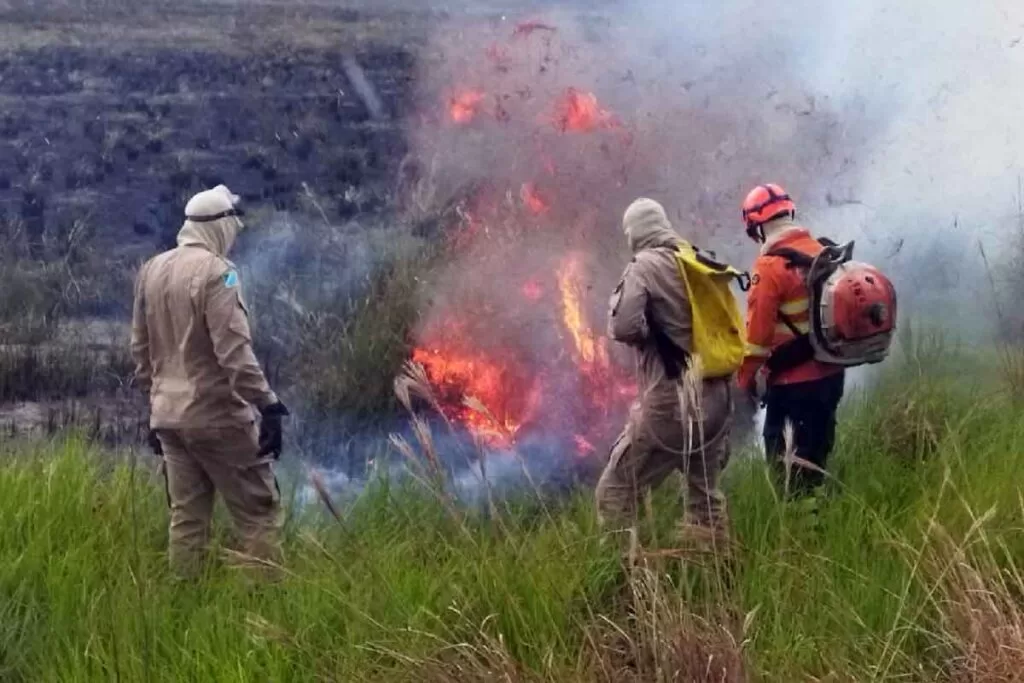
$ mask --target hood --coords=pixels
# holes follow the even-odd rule
[[[197,246],[205,248],[221,257],[226,257],[244,225],[237,215],[221,215],[235,210],[240,199],[225,186],[221,185],[213,189],[201,192],[193,197],[188,203],[185,210],[186,219],[177,236],[177,246]]]
[[[641,198],[634,201],[627,209],[623,218],[623,229],[631,250],[635,253],[648,249],[663,247],[674,247],[681,241],[681,237],[673,228],[662,205],[653,199]]]
[[[764,224],[765,241],[761,248],[761,253],[766,254],[782,242],[801,233],[810,234],[807,230],[797,224],[789,217],[783,217],[768,222]]]

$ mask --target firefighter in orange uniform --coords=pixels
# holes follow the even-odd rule
[[[810,329],[810,293],[800,270],[792,268],[786,258],[772,253],[778,250],[792,250],[814,257],[824,248],[806,229],[795,222],[795,203],[779,185],[767,184],[753,188],[743,203],[743,215],[748,236],[761,245],[761,251],[754,263],[747,303],[747,354],[738,376],[740,387],[766,407],[764,438],[767,459],[785,477],[785,424],[792,423],[796,457],[813,464],[814,468],[795,465],[789,471],[789,491],[798,498],[813,493],[823,482],[828,457],[834,445],[837,410],[844,391],[845,372],[841,366],[816,361],[808,336]]]

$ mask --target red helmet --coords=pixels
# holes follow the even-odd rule
[[[742,206],[744,220],[746,224],[748,237],[754,238],[755,232],[759,226],[786,213],[795,213],[795,205],[791,198],[781,186],[771,183],[758,186],[749,192]]]

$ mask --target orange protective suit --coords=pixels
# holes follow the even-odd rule
[[[800,270],[790,268],[784,257],[768,255],[771,250],[786,247],[814,256],[822,251],[822,245],[812,237],[809,231],[786,218],[775,221],[777,228],[771,232],[754,264],[747,299],[747,354],[738,375],[738,384],[746,391],[753,392],[757,376],[773,352],[797,336],[783,318],[783,314],[802,334],[810,330],[810,296]],[[780,371],[770,378],[771,385],[795,384],[824,378],[843,372],[842,367],[811,360]]]

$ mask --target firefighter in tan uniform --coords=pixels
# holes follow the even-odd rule
[[[730,456],[729,436],[733,407],[729,377],[702,381],[701,415],[687,415],[684,423],[678,389],[692,348],[691,308],[674,253],[680,238],[672,227],[661,204],[649,199],[638,199],[624,212],[623,227],[634,255],[611,299],[609,318],[609,336],[636,349],[639,397],[631,408],[629,420],[613,449],[596,491],[599,519],[606,528],[613,521],[630,528],[635,520],[639,503],[648,490],[659,485],[672,471],[680,470],[686,478],[686,516],[681,527],[681,540],[689,542],[723,541],[727,539],[727,520],[724,497],[719,488],[719,477]]]
[[[150,399],[150,445],[163,456],[170,509],[169,556],[171,567],[179,574],[192,577],[201,569],[209,536],[215,493],[219,491],[235,524],[246,565],[268,567],[281,562],[280,537],[283,515],[273,464],[281,450],[282,417],[289,413],[271,390],[253,352],[247,311],[241,294],[237,271],[225,257],[243,226],[237,197],[222,185],[194,196],[186,206],[186,220],[178,235],[176,248],[158,255],[143,265],[136,280],[131,351],[137,364],[136,381]]]

